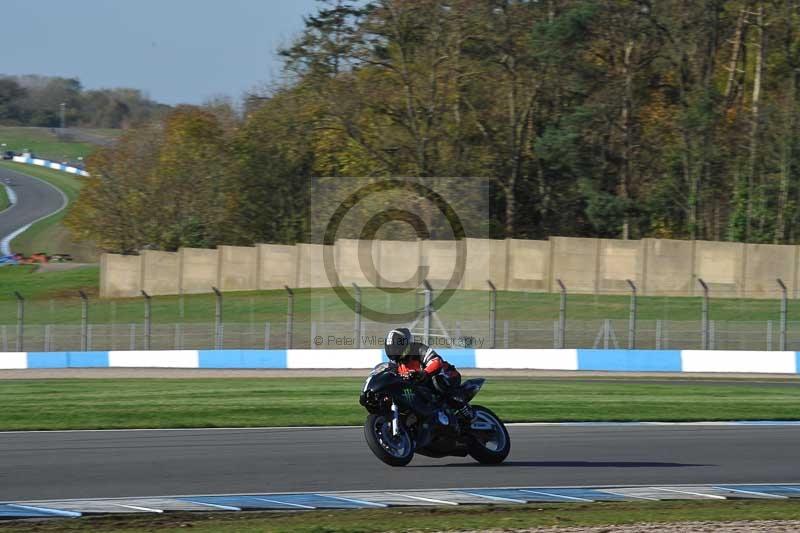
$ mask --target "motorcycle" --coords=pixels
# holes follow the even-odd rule
[[[378,459],[391,466],[406,466],[413,458],[415,453],[434,458],[449,456],[465,457],[469,455],[482,464],[498,464],[504,462],[510,451],[510,438],[503,421],[489,409],[478,405],[471,405],[473,416],[469,419],[464,418],[460,413],[446,407],[446,399],[437,394],[432,388],[404,378],[398,371],[395,363],[382,363],[375,367],[368,376],[358,401],[368,412],[364,427],[366,442]],[[465,381],[457,392],[466,402],[470,402],[483,386],[485,379],[479,378]]]

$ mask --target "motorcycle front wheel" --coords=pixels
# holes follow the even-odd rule
[[[504,423],[490,409],[476,405],[472,407],[475,415],[471,423],[488,428],[486,429],[472,429],[470,442],[468,444],[469,455],[482,464],[498,464],[503,462],[510,452],[510,438]]]
[[[370,449],[378,459],[391,466],[405,466],[411,461],[414,455],[414,444],[406,428],[401,425],[398,436],[392,435],[392,421],[390,417],[382,414],[369,414],[364,425],[365,438]]]

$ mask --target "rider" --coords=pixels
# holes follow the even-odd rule
[[[398,364],[398,371],[402,376],[422,382],[431,381],[435,389],[446,398],[451,406],[462,416],[466,418],[472,418],[472,411],[467,402],[458,395],[458,389],[461,383],[461,376],[455,367],[446,361],[436,352],[425,344],[413,341],[412,333],[406,328],[397,328],[390,331],[386,337],[384,347],[387,358]]]

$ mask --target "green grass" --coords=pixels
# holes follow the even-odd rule
[[[800,516],[800,505],[790,501],[663,501],[659,502],[631,502],[555,504],[531,504],[523,506],[459,506],[455,508],[395,508],[376,510],[318,511],[303,512],[169,513],[161,515],[112,516],[50,521],[0,523],[1,531],[51,532],[92,531],[115,532],[144,531],[175,532],[188,530],[200,533],[237,532],[358,533],[414,531],[450,531],[523,530],[540,527],[612,526],[643,523],[724,522],[766,520],[797,520]],[[714,524],[705,524],[706,529]]]
[[[96,296],[99,272],[99,266],[88,266],[65,271],[53,272],[37,272],[38,267],[31,265],[22,265],[20,266],[0,268],[0,294],[6,295],[15,290],[32,300],[42,299],[72,297],[76,295],[78,290],[85,290]]]
[[[26,316],[29,324],[74,324],[79,316],[77,290],[85,290],[92,296],[91,321],[98,324],[142,322],[143,300],[139,298],[98,300],[99,268],[88,268],[73,272],[34,273],[31,267],[0,267],[0,323],[8,323],[16,310],[11,291],[17,290],[30,300]],[[225,322],[262,324],[266,321],[280,325],[286,320],[287,296],[284,290],[225,292],[223,310]],[[559,296],[555,294],[500,291],[497,298],[497,320],[554,321],[558,316]],[[215,298],[210,294],[153,297],[152,314],[154,323],[208,323],[214,320]],[[311,321],[351,323],[354,313],[329,289],[297,289],[295,293],[295,316],[298,324]],[[623,296],[570,295],[568,302],[568,315],[571,325],[580,320],[609,318],[628,320],[628,299]],[[640,321],[660,319],[699,321],[701,314],[701,299],[692,297],[640,297],[637,316]],[[775,321],[779,320],[779,302],[775,300],[714,299],[711,303],[710,311],[712,320]],[[438,313],[446,321],[488,321],[489,293],[482,291],[458,291]],[[374,289],[363,289],[364,305],[382,312],[410,311],[421,305],[413,294],[394,291],[388,293]],[[789,322],[800,320],[800,306],[789,305]]]
[[[5,143],[6,147],[2,150],[12,150],[16,152],[22,152],[26,149],[32,152],[38,157],[60,162],[64,160],[75,160],[79,157],[87,157],[96,147],[89,143],[73,141],[69,137],[61,138],[49,128],[17,127],[0,127],[0,143]]]
[[[69,379],[5,381],[0,389],[0,430],[40,430],[118,428],[234,427],[318,425],[361,425],[366,414],[357,401],[363,378],[326,378],[148,379]],[[693,421],[763,419],[800,420],[800,389],[791,386],[734,384],[709,381],[678,382],[660,381],[634,383],[599,379],[580,380],[529,378],[491,378],[478,396],[476,403],[489,406],[508,422],[593,421]]]
[[[91,244],[74,242],[62,222],[68,211],[68,207],[61,211],[36,223],[29,229],[12,241],[11,246],[13,251],[29,255],[33,253],[44,252],[49,254],[64,253],[72,254],[79,261],[95,261],[96,252]],[[14,162],[3,161],[0,164],[15,171],[42,179],[53,185],[65,193],[70,204],[77,199],[82,183],[80,177],[63,172]]]
[[[125,130],[116,128],[68,128],[72,132],[77,132],[78,135],[84,134],[88,136],[93,137],[107,141],[113,141],[119,138],[123,134]]]
[[[6,189],[4,186],[0,186],[0,212],[10,207],[10,203]]]

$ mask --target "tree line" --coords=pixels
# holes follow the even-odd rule
[[[169,106],[152,101],[139,90],[127,88],[85,90],[78,79],[32,75],[20,76],[0,76],[0,124],[7,126],[21,126],[57,128],[61,126],[61,105],[64,104],[64,117],[68,127],[76,126],[98,128],[124,128],[153,121],[164,115]]]
[[[117,147],[102,151],[89,163],[93,176],[69,218],[73,230],[113,251],[261,242],[296,242],[308,239],[309,180],[316,176],[480,176],[490,180],[490,236],[540,239],[552,235],[631,238],[652,237],[797,244],[800,237],[800,0],[377,0],[365,3],[346,0],[324,0],[292,44],[281,50],[286,72],[282,84],[249,96],[242,115],[223,104],[176,109],[162,121],[129,133]]]

